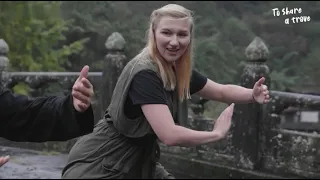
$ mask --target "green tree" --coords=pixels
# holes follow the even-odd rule
[[[65,38],[64,33],[68,31],[72,24],[72,20],[66,21],[62,19],[60,9],[60,2],[36,1],[15,2],[5,1],[0,1],[0,38],[4,39],[8,44],[10,49],[9,55],[11,71],[64,71],[64,66],[69,65],[68,56],[79,53],[83,48],[84,39],[78,39],[68,44],[65,43]],[[23,83],[19,83],[12,89],[17,93],[28,95],[31,90],[28,86]]]
[[[68,64],[68,56],[81,51],[83,44],[83,40],[78,40],[67,45],[62,45],[65,39],[64,32],[68,31],[73,21],[65,21],[61,18],[60,7],[60,2],[36,1],[13,2],[7,1],[0,1],[0,37],[4,39],[8,44],[10,48],[9,57],[11,66],[11,70],[20,71],[64,71],[63,65]]]

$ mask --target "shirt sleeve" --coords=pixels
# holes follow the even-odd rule
[[[206,77],[197,71],[193,69],[190,83],[190,93],[191,95],[198,92],[199,91],[206,85],[207,81],[207,77]]]
[[[0,88],[0,137],[13,141],[43,142],[48,141],[65,141],[92,132],[94,125],[94,117],[91,105],[85,113],[77,113],[73,106],[71,94],[63,97],[52,96],[32,98],[23,95],[13,94],[11,91]]]
[[[150,70],[145,70],[140,72],[134,77],[134,78],[130,87],[129,92],[129,96],[131,100],[133,105],[154,104],[167,104],[166,102],[166,98],[165,91],[163,87],[163,83],[161,79],[158,77],[156,73]],[[198,72],[194,70],[193,69],[190,84],[190,93],[193,94],[199,91],[204,87],[207,82],[207,78]]]
[[[129,97],[131,98],[132,102],[133,105],[154,104],[167,104],[166,101],[165,91],[163,87],[163,83],[161,79],[158,77],[156,73],[150,70],[144,70],[135,75],[135,76],[132,82],[131,86],[129,90]]]

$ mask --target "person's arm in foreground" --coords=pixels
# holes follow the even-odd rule
[[[13,94],[12,92],[8,90],[0,89],[0,137],[13,141],[41,142],[50,141],[64,141],[84,135],[93,131],[94,121],[94,117],[91,105],[91,99],[93,95],[93,87],[87,78],[89,67],[85,66],[82,70],[79,77],[74,84],[71,94],[61,97],[54,96],[40,97],[32,99],[22,95]]]
[[[0,167],[4,166],[3,165],[9,161],[9,156],[4,156],[6,157],[0,157]]]

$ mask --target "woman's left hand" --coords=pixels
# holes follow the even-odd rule
[[[259,79],[255,84],[253,88],[253,92],[252,95],[255,101],[259,103],[260,104],[268,103],[270,100],[270,98],[268,88],[267,86],[263,84],[265,82],[265,78],[263,77]]]

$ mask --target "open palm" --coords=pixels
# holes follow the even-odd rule
[[[265,78],[263,77],[259,79],[255,84],[253,88],[253,94],[252,94],[254,99],[256,99],[254,100],[260,104],[267,103],[268,103],[270,99],[268,88],[267,86],[263,84],[265,82]]]

